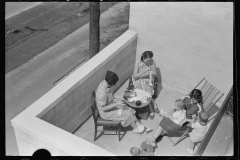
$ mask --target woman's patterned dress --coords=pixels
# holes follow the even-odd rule
[[[109,91],[109,90],[107,87],[107,82],[104,80],[102,80],[99,85],[96,91],[96,104],[99,111],[100,117],[107,120],[120,121],[123,127],[126,127],[133,123],[136,119],[135,115],[136,111],[126,105],[121,111],[121,115],[119,115],[119,110],[118,108],[114,108],[106,111],[103,111],[102,108],[112,103],[115,103],[113,93]]]
[[[143,73],[140,78],[134,81],[133,82],[135,88],[143,90],[151,94],[152,95],[154,94],[154,90],[153,86],[154,86],[154,76],[152,76],[151,83],[153,84],[151,87],[149,84],[150,80],[150,76],[149,75],[150,71],[146,71],[148,72]],[[154,61],[152,59],[150,65],[148,66],[145,64],[144,64],[140,59],[135,62],[138,63],[138,73],[145,69],[146,68],[150,66],[152,66]]]

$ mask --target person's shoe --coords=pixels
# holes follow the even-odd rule
[[[159,116],[163,116],[163,110],[161,108],[159,115]]]
[[[143,133],[141,134],[149,134],[147,133],[153,130],[154,129],[148,128],[145,127]]]
[[[164,135],[160,135],[159,137],[158,135],[158,139],[157,137],[156,140],[157,143],[161,141]]]
[[[139,129],[137,128],[133,129],[132,131],[137,134],[138,132],[139,134]]]
[[[139,131],[139,128],[136,128],[131,131],[136,134],[141,134],[143,132]]]
[[[194,153],[194,151],[192,149],[188,148],[187,147],[187,152],[193,155]]]
[[[160,112],[160,111],[156,103],[155,104],[154,109],[157,114],[161,113]]]
[[[133,132],[137,134],[139,134],[143,133],[145,127],[143,125],[139,125],[137,128],[133,129]]]
[[[146,130],[144,131],[148,132],[154,130],[151,128],[145,128]]]
[[[198,149],[198,145],[196,145],[195,147],[196,151]]]
[[[143,125],[139,125],[141,126],[138,126],[138,129],[140,134],[144,132],[145,127]]]
[[[150,119],[154,119],[155,115],[155,113],[153,111],[150,115]]]

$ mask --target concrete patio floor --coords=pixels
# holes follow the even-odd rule
[[[161,118],[157,113],[152,121],[150,118],[147,120],[141,120],[142,124],[149,128],[149,127],[153,129],[153,131],[145,135],[143,134],[139,135],[132,132],[132,127],[122,128],[122,132],[128,130],[119,143],[118,137],[115,132],[106,132],[102,135],[95,141],[93,141],[94,135],[94,123],[92,115],[74,134],[75,135],[82,138],[111,152],[119,156],[131,156],[130,152],[130,148],[134,146],[139,147],[142,142],[148,136],[153,134],[161,119]],[[155,156],[192,156],[185,150],[189,147],[190,139],[186,138],[174,147],[169,139],[165,136],[157,145],[158,146],[155,151]],[[163,87],[156,101],[158,105],[159,109],[163,109],[165,111],[169,111],[172,107],[175,100],[180,98],[185,94],[174,90],[173,90],[163,86]],[[128,85],[128,81],[126,81],[118,90],[114,95],[122,96],[124,91]],[[176,141],[178,137],[171,137],[172,141]],[[98,131],[98,136],[100,133]]]

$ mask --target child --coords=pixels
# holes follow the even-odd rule
[[[170,114],[170,115],[167,114],[162,111],[164,110],[161,110],[160,116],[163,116],[168,118],[174,122],[174,123],[178,124],[186,118],[186,110],[184,109],[185,107],[184,102],[180,99],[179,99],[175,101],[174,105],[174,109]]]
[[[202,141],[204,137],[208,130],[209,126],[208,121],[208,117],[209,117],[207,113],[205,112],[200,112],[198,116],[198,121],[197,119],[196,121],[197,118],[193,119],[193,120],[191,124],[187,124],[193,128],[193,130],[189,133],[190,139],[191,140],[190,143],[190,148],[187,148],[187,152],[191,153],[189,154],[194,154],[194,149],[196,145]]]

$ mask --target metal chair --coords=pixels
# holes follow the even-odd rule
[[[97,132],[105,133],[103,132],[108,131],[113,131],[117,133],[118,131],[119,141],[121,140],[120,136],[121,128],[121,123],[118,121],[114,121],[102,119],[99,114],[99,112],[96,105],[95,98],[95,91],[93,91],[92,94],[91,98],[92,106],[91,104],[92,113],[94,121],[95,128],[94,141],[96,141],[97,136]],[[103,128],[103,130],[98,130],[97,127],[99,126],[103,126]],[[104,128],[105,127],[107,126],[110,126],[111,128],[111,130],[105,129]],[[113,126],[117,127],[117,129],[113,129],[112,127],[115,127]]]
[[[205,112],[209,113],[210,110],[215,104],[224,94],[225,93],[222,93],[216,88],[208,81],[204,77],[193,89],[197,88],[201,90],[202,91],[203,99],[203,108]],[[168,137],[169,139],[173,144],[173,146],[177,145],[180,142],[184,139],[185,139],[188,134],[190,130],[189,128],[185,126],[185,131],[179,139],[175,142],[172,141],[170,137]],[[209,121],[210,121],[215,117],[216,113],[209,117]],[[199,85],[203,82],[202,86]]]

